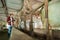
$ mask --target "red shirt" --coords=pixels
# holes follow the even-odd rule
[[[7,20],[8,24],[11,25],[11,21],[14,25],[14,20],[12,16],[12,22],[9,15],[7,18]]]

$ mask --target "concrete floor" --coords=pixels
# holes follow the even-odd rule
[[[13,27],[12,29],[12,32],[10,37],[10,40],[40,40],[42,38],[42,40],[45,40],[45,37],[44,36],[43,37],[41,35],[39,35],[40,34],[40,31],[43,33],[40,29],[39,34],[37,30],[39,30],[38,29],[34,31],[37,32],[38,34],[36,34],[34,33],[34,37],[28,35],[28,33],[25,33]],[[8,34],[7,31],[4,30],[3,31],[0,31],[0,40],[8,40],[8,35],[7,35]],[[53,31],[53,35],[52,36],[53,36],[53,40],[60,40],[60,30],[55,30],[55,31]],[[34,37],[36,37],[34,38]],[[39,37],[37,38],[37,37]],[[39,38],[39,39],[38,39]]]
[[[10,35],[10,40],[35,40],[35,39],[22,32],[18,30],[13,27],[11,37]]]

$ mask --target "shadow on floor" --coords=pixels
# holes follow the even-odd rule
[[[7,30],[2,30],[4,31],[0,31],[0,40],[8,40],[8,35]]]

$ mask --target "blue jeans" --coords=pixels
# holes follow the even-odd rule
[[[8,37],[10,37],[12,29],[12,28],[11,24],[8,28]]]

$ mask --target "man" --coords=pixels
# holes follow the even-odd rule
[[[7,21],[8,27],[7,25],[8,31],[8,36],[9,38],[11,33],[12,27],[14,25],[14,21],[13,14],[11,14],[7,17]]]

